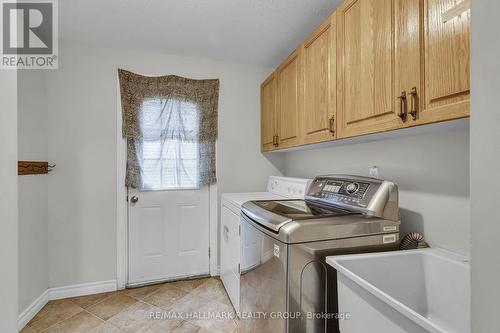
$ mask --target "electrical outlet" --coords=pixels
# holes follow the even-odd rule
[[[279,258],[280,254],[280,247],[278,245],[274,244],[274,256]]]
[[[377,166],[373,166],[369,168],[369,176],[373,178],[379,178],[379,168]]]

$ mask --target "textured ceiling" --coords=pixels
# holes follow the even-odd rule
[[[60,24],[60,38],[97,45],[132,48],[164,53],[267,66],[275,66],[291,51],[339,4],[341,0],[63,0],[59,2]]]

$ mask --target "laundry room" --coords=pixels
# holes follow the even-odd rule
[[[500,267],[495,255],[500,237],[496,196],[499,183],[500,117],[495,99],[500,75],[498,25],[499,3],[467,0],[240,0],[236,1],[166,0],[0,0],[0,157],[0,221],[3,227],[0,236],[0,333],[49,333],[224,332],[303,333],[427,332],[496,333]]]

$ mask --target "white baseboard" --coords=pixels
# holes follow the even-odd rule
[[[116,291],[117,289],[117,280],[110,280],[108,281],[104,281],[94,282],[68,286],[58,287],[49,289],[49,299],[52,300],[62,299],[72,297],[82,296],[95,294],[107,292]]]
[[[50,288],[45,291],[18,316],[18,330],[21,331],[27,324],[50,300],[54,300],[102,293],[116,291],[117,289],[117,280],[109,280],[107,281],[101,281],[61,287]]]
[[[48,303],[49,299],[49,290],[46,290],[18,316],[18,330],[21,331],[34,316]]]

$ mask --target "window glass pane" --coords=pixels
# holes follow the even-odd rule
[[[194,188],[198,187],[199,171],[199,148],[197,140],[198,136],[198,110],[195,104],[175,100],[155,99],[145,100],[142,106],[143,111],[142,128],[144,135],[142,150],[143,179],[145,190],[158,190],[184,188]]]

